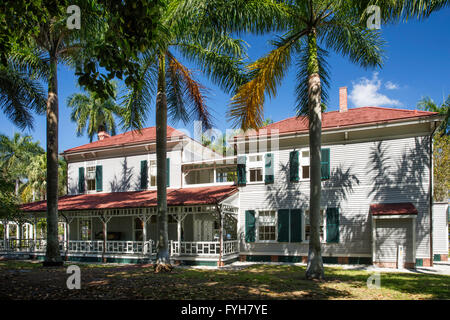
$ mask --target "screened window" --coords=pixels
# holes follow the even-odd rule
[[[276,239],[276,211],[270,210],[272,211],[259,211],[257,220],[258,226],[258,240],[261,241],[275,241]]]
[[[309,241],[311,232],[310,223],[310,212],[311,211],[307,210],[305,212],[305,231],[304,236],[305,234],[305,240]],[[321,241],[324,241],[324,231],[325,219],[326,215],[325,213],[325,209],[321,209],[320,212],[320,237]]]
[[[149,178],[150,186],[156,186],[156,179],[157,173],[156,160],[150,160],[149,163]]]
[[[79,223],[79,225],[80,239],[85,241],[89,240],[93,240],[91,239],[92,233],[92,221],[89,219],[81,219]]]
[[[143,241],[143,229],[144,225],[142,220],[138,218],[135,218],[134,221],[134,229],[135,241]]]
[[[87,190],[90,191],[95,191],[96,189],[96,167],[94,166],[90,167],[87,167],[86,170],[86,178]]]
[[[217,168],[216,171],[216,182],[220,183],[221,182],[236,182],[237,180],[237,172],[236,168],[231,167],[229,168]]]

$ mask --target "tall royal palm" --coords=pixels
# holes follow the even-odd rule
[[[112,135],[116,135],[116,122],[115,117],[121,117],[122,113],[122,110],[118,104],[116,104],[114,98],[110,97],[106,99],[100,97],[94,92],[89,92],[87,95],[79,93],[71,95],[67,100],[67,105],[72,109],[71,116],[71,120],[77,124],[77,135],[81,136],[85,130],[91,142],[92,142],[94,135],[102,131],[107,132]]]
[[[170,269],[168,233],[167,222],[166,160],[167,124],[168,114],[172,120],[181,120],[185,122],[195,118],[201,120],[204,127],[208,127],[212,124],[204,93],[204,87],[194,79],[192,71],[180,62],[174,55],[179,54],[187,60],[196,64],[203,73],[226,91],[230,91],[238,85],[243,83],[243,77],[240,71],[241,61],[244,53],[242,41],[233,39],[224,33],[217,33],[211,28],[211,24],[200,23],[201,12],[196,6],[195,2],[174,0],[167,0],[160,25],[158,26],[159,42],[140,59],[141,71],[141,84],[138,90],[131,91],[127,97],[127,102],[124,120],[127,126],[140,128],[147,114],[151,99],[156,95],[156,143],[157,165],[157,223],[158,227],[157,244],[157,270]]]
[[[378,31],[368,27],[367,21],[373,13],[366,9],[375,4],[381,12],[380,21],[389,23],[415,16],[419,18],[427,17],[432,11],[439,9],[449,1],[428,1],[412,0],[408,1],[376,0],[359,1],[299,0],[297,1],[279,1],[285,8],[285,20],[287,24],[285,34],[273,41],[274,49],[264,57],[249,65],[249,69],[253,76],[251,80],[241,87],[234,97],[228,115],[235,125],[245,129],[261,127],[264,118],[263,106],[266,93],[270,97],[276,95],[276,89],[286,73],[293,59],[297,68],[297,86],[296,90],[298,115],[308,115],[309,121],[309,140],[311,161],[310,182],[310,217],[311,229],[306,276],[309,279],[320,279],[324,277],[320,240],[320,228],[321,176],[320,164],[321,134],[321,103],[326,102],[327,95],[326,90],[329,79],[326,61],[327,50],[332,50],[350,59],[350,61],[364,67],[377,67],[382,65],[382,50],[383,42]]]
[[[43,265],[61,265],[62,261],[59,250],[58,235],[58,124],[59,117],[58,88],[58,65],[62,63],[73,66],[75,62],[85,53],[86,43],[96,37],[99,33],[97,29],[99,20],[93,15],[87,14],[87,12],[92,12],[95,2],[90,1],[74,1],[85,14],[81,14],[81,29],[69,29],[67,21],[67,7],[63,4],[54,5],[44,21],[38,21],[38,33],[29,39],[27,44],[21,43],[13,54],[13,62],[22,65],[32,64],[36,71],[44,70],[43,74],[47,84],[47,101],[46,105],[47,135],[47,238],[46,254]]]

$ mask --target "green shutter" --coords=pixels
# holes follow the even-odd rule
[[[330,177],[330,149],[328,148],[324,149],[321,149],[321,179],[329,179]]]
[[[274,182],[274,176],[273,153],[268,153],[266,154],[265,155],[265,183],[269,184]]]
[[[253,210],[247,210],[245,213],[245,241],[248,242],[255,242],[255,224],[256,226],[255,211]]]
[[[84,171],[84,167],[80,167],[79,170],[78,190],[80,194],[85,192],[85,186]]]
[[[299,152],[297,151],[294,151],[290,152],[290,160],[289,158],[290,164],[290,182],[298,182],[299,180]]]
[[[144,161],[141,161],[140,181],[140,187],[143,191],[144,190],[148,188],[148,164],[147,160],[142,160]]]
[[[166,186],[169,187],[170,187],[170,158],[167,158],[166,161]]]
[[[302,240],[302,217],[301,213],[302,213],[301,209],[292,209],[290,212],[290,241],[293,242],[301,242]]]
[[[339,209],[337,208],[327,208],[326,213],[326,231],[326,241],[329,242],[334,243],[338,243],[339,241]]]
[[[237,161],[237,184],[240,185],[245,185],[246,183],[246,156],[238,156]]]
[[[96,166],[96,177],[95,175],[96,181],[96,191],[99,192],[103,191],[103,181],[102,166]]]
[[[281,209],[279,210],[278,211],[278,242],[289,242],[289,220],[290,210],[288,209]]]

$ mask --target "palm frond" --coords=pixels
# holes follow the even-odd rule
[[[10,62],[8,65],[0,67],[0,108],[7,117],[17,126],[21,129],[29,128],[33,129],[33,112],[40,114],[44,114],[46,107],[46,94],[42,86],[29,72],[24,70]]]
[[[235,95],[232,99],[231,107],[228,113],[228,118],[233,122],[233,126],[242,128],[244,130],[261,127],[263,122],[263,107],[266,93],[270,97],[276,96],[276,89],[284,76],[290,64],[291,56],[291,50],[300,36],[302,35],[298,34],[296,38],[290,38],[289,41],[279,42],[277,47],[264,57],[251,64],[247,67],[252,78],[251,80],[240,87]]]
[[[381,67],[383,63],[385,41],[381,39],[381,33],[377,30],[371,30],[358,24],[355,18],[343,13],[336,13],[333,17],[328,20],[323,22],[319,28],[318,38],[327,48],[331,49],[340,54],[349,58],[352,63],[358,64],[363,67]]]
[[[187,108],[184,110],[189,110],[189,118],[196,118],[201,121],[204,128],[212,128],[211,116],[208,110],[206,103],[206,98],[204,94],[206,89],[206,88],[192,77],[192,72],[178,61],[172,54],[168,53],[169,61],[169,68],[174,73],[178,74],[179,78],[182,82],[184,87],[184,91],[183,95],[186,97],[186,101],[189,103]]]

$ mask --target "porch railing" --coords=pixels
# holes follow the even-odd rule
[[[110,253],[123,254],[154,254],[156,248],[153,244],[152,240],[147,241],[106,241],[105,253],[112,254]],[[46,239],[40,239],[35,240],[31,239],[24,239],[20,240],[16,239],[11,239],[7,240],[0,240],[0,252],[23,252],[36,253],[45,252],[46,246]],[[91,241],[71,240],[69,241],[60,241],[60,250],[62,254],[66,252],[71,253],[103,253],[104,242],[102,240],[96,241]]]
[[[220,253],[220,242],[218,241],[211,242],[205,241],[196,241],[190,242],[182,241],[180,244],[176,241],[171,241],[171,255],[204,256],[218,256]],[[223,241],[223,256],[238,253],[238,241],[236,240]]]

